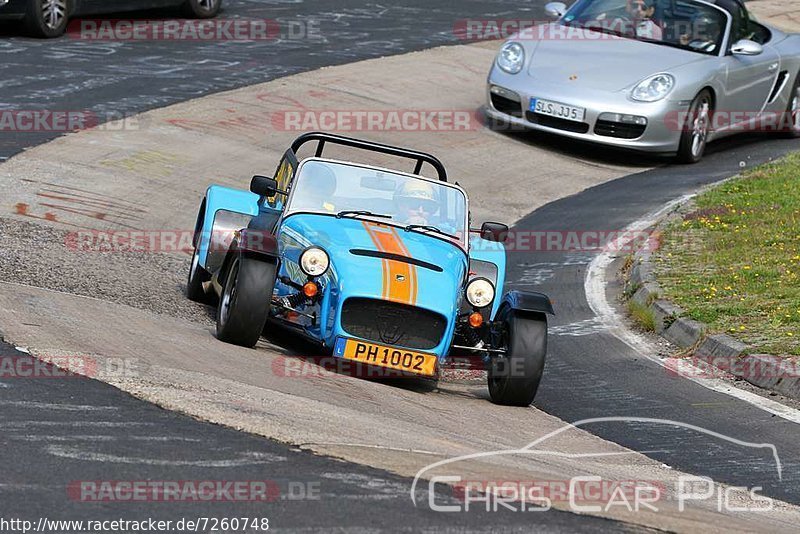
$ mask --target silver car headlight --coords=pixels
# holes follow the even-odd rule
[[[468,283],[466,290],[466,296],[469,303],[476,308],[482,308],[488,306],[494,300],[495,292],[494,286],[487,280],[482,278],[478,278]]]
[[[631,93],[631,99],[642,102],[653,102],[658,101],[664,98],[671,92],[675,85],[675,80],[672,75],[661,73],[647,78],[635,86]]]
[[[501,49],[497,57],[496,63],[500,69],[510,74],[517,74],[522,70],[525,59],[525,52],[522,44],[511,42],[505,44]]]
[[[328,254],[322,249],[318,247],[310,247],[303,252],[300,257],[300,266],[303,272],[309,276],[320,276],[328,270],[330,262]]]

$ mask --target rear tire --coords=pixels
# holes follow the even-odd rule
[[[512,310],[504,321],[503,332],[501,337],[507,351],[505,355],[493,356],[488,373],[488,383],[491,400],[496,404],[514,406],[528,406],[533,402],[543,373],[547,348],[547,320],[545,315],[536,313],[523,314]]]
[[[25,26],[28,34],[35,37],[46,38],[54,38],[63,35],[67,27],[70,11],[72,6],[70,0],[29,0],[24,20]]]
[[[786,113],[787,119],[787,130],[783,132],[785,137],[792,138],[800,138],[800,74],[797,75],[793,87],[793,91],[790,95]]]
[[[217,325],[216,330],[217,338],[225,342],[250,348],[254,347],[259,340],[269,314],[272,295],[276,278],[277,266],[273,263],[237,256],[230,267],[217,311]]]
[[[682,163],[692,164],[700,161],[705,153],[713,108],[713,99],[711,93],[707,90],[703,90],[693,100],[689,107],[686,123],[682,125],[682,132],[677,156],[677,160]]]
[[[193,18],[204,19],[213,18],[217,16],[221,8],[222,0],[187,0],[183,5],[183,10],[186,15]]]

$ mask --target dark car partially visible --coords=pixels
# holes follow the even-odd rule
[[[61,36],[66,30],[71,17],[156,8],[181,7],[186,16],[196,18],[214,18],[219,12],[223,0],[0,0],[0,20],[18,20],[23,22],[27,33],[34,36],[48,38]]]

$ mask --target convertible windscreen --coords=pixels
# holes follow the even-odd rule
[[[467,234],[466,219],[466,197],[460,189],[444,183],[376,169],[315,159],[309,159],[302,164],[294,181],[287,212],[307,212],[322,213],[344,217],[361,217],[403,227],[412,231],[429,232],[433,235],[453,237],[464,246]]]
[[[648,42],[680,48],[704,54],[717,55],[722,45],[728,18],[721,10],[709,5],[697,2],[676,0],[579,0],[562,19],[563,24]]]

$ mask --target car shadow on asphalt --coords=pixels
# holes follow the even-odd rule
[[[255,350],[267,348],[272,352],[274,357],[292,360],[292,365],[286,365],[286,376],[320,376],[331,375],[331,379],[340,376],[348,376],[397,388],[418,393],[430,393],[438,390],[439,384],[437,380],[392,372],[384,372],[380,369],[349,365],[349,362],[333,357],[330,350],[308,340],[288,329],[274,323],[267,323],[262,333],[262,337]],[[210,304],[205,306],[205,311],[210,321],[216,321],[217,307]],[[272,370],[281,369],[281,365],[274,365]],[[180,289],[185,293],[185,285]]]
[[[502,134],[512,140],[574,159],[579,159],[591,164],[606,165],[618,165],[646,169],[680,164],[675,161],[674,156],[666,154],[656,154],[604,145],[570,138],[551,133],[524,129],[514,125],[498,125],[485,114],[485,107],[480,107],[479,115],[485,127]],[[706,149],[705,157],[731,152],[770,140],[778,138],[778,134],[762,133],[743,133],[709,143]]]

